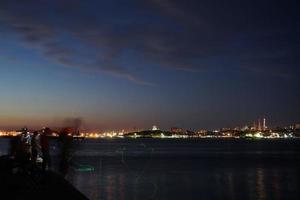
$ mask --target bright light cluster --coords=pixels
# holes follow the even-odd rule
[[[87,133],[89,132],[85,133],[81,133],[80,135],[81,137],[92,138],[108,138],[119,137],[123,137],[124,133],[124,131],[117,132],[115,131],[110,131],[112,132],[107,132],[99,133],[95,132]]]
[[[20,132],[14,131],[0,131],[0,136],[16,136],[20,134]]]

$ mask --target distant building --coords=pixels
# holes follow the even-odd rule
[[[258,129],[256,130],[261,131],[262,130],[261,125],[260,118],[258,121]]]
[[[155,125],[153,125],[152,130],[152,131],[156,131],[160,129]]]
[[[295,129],[300,129],[300,122],[299,124],[295,124]]]
[[[240,127],[236,127],[232,130],[236,131],[240,131],[242,129]]]
[[[185,131],[181,128],[175,127],[174,127],[173,127],[170,129],[172,133],[177,133],[175,134],[182,133]]]
[[[263,120],[259,119],[258,118],[257,125],[255,121],[254,122],[252,128],[251,126],[251,130],[256,131],[266,131],[268,128],[266,124],[266,118],[261,119]]]
[[[220,131],[230,131],[231,129],[232,128],[228,128],[224,127],[223,129],[222,127]]]
[[[266,123],[266,119],[264,117],[263,122],[263,130],[265,131],[267,128]]]
[[[194,131],[188,130],[186,130],[186,134],[190,136],[195,136],[196,135]]]
[[[250,128],[247,125],[241,128],[242,131],[247,131],[250,130]],[[252,128],[251,129],[252,129]]]
[[[252,132],[253,131],[257,130],[256,122],[254,120],[253,125],[251,128]]]
[[[201,129],[197,131],[197,133],[202,134],[204,134],[208,132],[207,130]]]
[[[205,136],[209,133],[208,132],[207,130],[200,129],[202,130],[198,130],[196,133],[197,135],[201,136]]]

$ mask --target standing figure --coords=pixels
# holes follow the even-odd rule
[[[15,158],[17,163],[22,171],[25,172],[29,168],[31,155],[31,140],[30,135],[27,129],[28,128],[24,128],[23,127],[22,132],[17,138],[17,140],[15,144],[13,145],[17,145],[14,148],[15,153]]]
[[[36,130],[33,134],[31,141],[31,147],[32,151],[31,156],[32,154],[31,160],[32,158],[32,162],[35,166],[37,163],[37,159],[39,154],[41,150],[40,137],[40,133],[37,131]]]
[[[42,167],[44,171],[47,169],[49,169],[51,166],[51,159],[49,149],[49,142],[48,135],[50,134],[50,130],[49,128],[45,128],[42,133],[40,137],[41,148],[42,152],[42,159],[43,157]]]
[[[71,131],[67,128],[64,128],[60,134],[59,138],[61,143],[61,150],[60,157],[59,170],[60,172],[64,177],[67,173],[69,168],[70,160],[70,154],[72,146],[72,139],[73,139],[72,135],[69,135]]]

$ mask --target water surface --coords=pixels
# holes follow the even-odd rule
[[[300,183],[299,169],[300,163],[300,140],[265,140],[199,139],[101,139],[97,140],[84,140],[75,142],[72,160],[72,166],[66,178],[90,199],[112,200],[117,199],[123,200],[142,199],[219,199],[300,199],[299,189]],[[57,142],[52,142],[52,155],[54,161],[58,152]],[[4,147],[3,143],[0,139],[0,146]]]

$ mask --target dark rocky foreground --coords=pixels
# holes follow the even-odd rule
[[[75,188],[61,176],[55,172],[49,171],[44,172],[38,168],[32,168],[24,170],[20,170],[17,166],[16,168],[14,161],[5,156],[0,156],[0,200],[9,199],[43,199],[50,200],[59,199],[86,200],[87,198]]]

